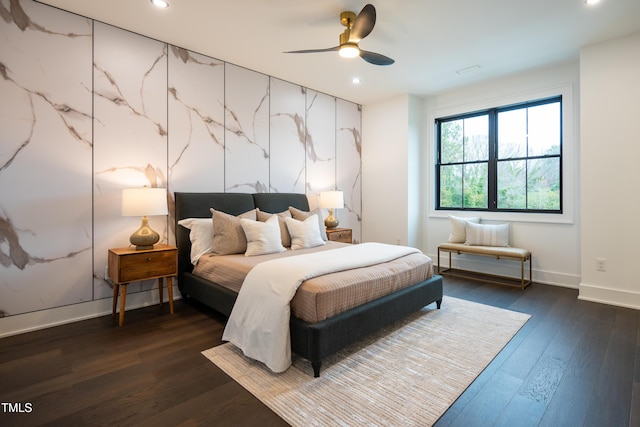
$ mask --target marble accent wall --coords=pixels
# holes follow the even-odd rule
[[[107,252],[109,248],[127,246],[130,234],[140,226],[141,219],[137,217],[121,217],[121,189],[145,186],[167,188],[167,45],[99,22],[94,22],[94,56],[93,65],[94,87],[94,178],[94,256],[95,298],[109,298],[112,294],[111,284],[104,280],[104,267],[107,263]],[[166,217],[149,217],[149,225],[167,240]],[[154,286],[154,281],[132,283],[127,290],[131,293]]]
[[[305,193],[306,163],[305,149],[306,145],[305,134],[305,105],[307,89],[275,78],[271,78],[270,83],[270,151],[271,155],[270,168],[270,192],[277,192],[284,193],[288,192]]]
[[[356,242],[361,242],[361,218],[362,212],[361,195],[361,151],[362,147],[361,132],[361,106],[337,98],[336,106],[336,187],[344,192],[344,208],[336,211],[341,227],[352,228],[353,237]]]
[[[140,225],[140,218],[120,216],[121,189],[144,186],[169,188],[169,217],[150,218],[151,226],[161,234],[163,242],[173,242],[173,191],[263,192],[306,192],[312,200],[319,191],[337,188],[345,192],[345,208],[337,212],[343,226],[352,228],[357,241],[361,234],[360,171],[360,109],[358,105],[275,78],[29,0],[0,0],[0,181],[0,318],[113,297],[111,284],[104,278],[108,248],[127,246],[129,235]],[[128,293],[146,291],[157,285],[152,281],[129,285]]]
[[[334,190],[336,185],[336,129],[335,125],[336,111],[336,99],[328,95],[307,89],[306,102],[306,130],[305,134],[306,152],[306,167],[307,171],[306,184],[307,193],[317,193],[327,190]]]
[[[168,154],[169,160],[168,167],[169,187],[171,191],[209,191],[224,192],[224,149],[225,143],[224,80],[225,66],[223,62],[170,45],[168,63],[168,111],[169,123]]]
[[[93,300],[92,275],[93,237],[92,224],[92,75],[91,71],[92,43],[92,21],[28,1],[12,5],[3,0],[0,4],[0,135],[0,317]]]
[[[225,192],[237,192],[256,193],[269,192],[269,164],[270,160],[269,139],[269,80],[268,76],[230,64],[226,64],[225,87]]]

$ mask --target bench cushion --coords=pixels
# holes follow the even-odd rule
[[[470,254],[476,254],[497,256],[521,259],[527,259],[530,255],[530,251],[525,249],[512,247],[481,246],[473,246],[460,243],[444,243],[439,245],[439,249],[445,251],[457,251]]]

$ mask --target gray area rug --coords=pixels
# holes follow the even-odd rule
[[[320,378],[314,378],[310,362],[294,355],[293,366],[283,373],[274,374],[262,364],[245,357],[234,345],[227,343],[201,352],[210,360],[290,424],[294,426],[387,426],[432,425],[474,380],[527,321],[529,315],[444,296],[441,310],[437,310],[433,304],[401,321],[346,349],[335,354],[323,362]]]

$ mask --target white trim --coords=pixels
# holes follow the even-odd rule
[[[490,220],[541,223],[551,223],[574,224],[574,200],[577,195],[574,183],[575,143],[573,132],[574,122],[574,107],[573,84],[568,84],[552,87],[546,89],[522,93],[517,95],[488,99],[439,109],[429,112],[425,129],[432,129],[427,135],[426,161],[428,166],[429,182],[435,182],[431,177],[435,177],[435,154],[436,150],[435,129],[435,120],[440,117],[445,117],[536,100],[561,95],[563,108],[563,151],[562,155],[563,161],[562,169],[563,173],[563,214],[495,212],[482,211],[477,213],[484,219]],[[435,210],[435,185],[427,185],[429,217],[435,217],[446,218],[450,215],[459,215],[461,211],[451,210]]]
[[[640,310],[640,293],[616,289],[606,288],[598,286],[581,283],[579,287],[579,294],[578,299],[593,302]]]
[[[112,310],[112,298],[103,299],[44,310],[0,318],[0,338],[70,323],[111,314]],[[126,311],[146,306],[159,304],[159,294],[157,289],[127,294],[127,304]],[[180,292],[174,284],[174,300],[180,299]],[[115,318],[114,326],[118,325]]]

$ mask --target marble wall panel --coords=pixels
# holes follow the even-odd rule
[[[168,187],[170,208],[174,191],[307,192],[313,206],[317,192],[338,187],[345,192],[345,209],[338,212],[343,226],[351,226],[359,239],[359,146],[360,111],[357,105],[252,71],[28,0],[0,0],[0,271],[0,317],[19,314],[112,297],[112,288],[104,278],[108,248],[128,246],[130,234],[138,228],[141,219],[121,217],[121,189],[144,186]],[[149,220],[165,241],[173,242],[172,218],[153,217]],[[129,286],[128,292],[151,289],[155,280]]]
[[[108,248],[129,246],[129,235],[139,227],[142,218],[121,216],[121,189],[146,186],[167,188],[167,45],[96,21],[94,27],[94,236],[95,298],[106,298],[111,296],[111,287],[104,279],[104,268],[107,263]],[[168,242],[167,217],[150,217],[150,226],[162,236],[161,241]],[[151,287],[153,282],[134,283],[129,287],[128,293]]]
[[[172,191],[207,191],[224,192],[224,63],[220,61],[170,45],[168,58],[169,76],[168,100],[169,134],[169,187]]]
[[[250,193],[269,192],[269,76],[226,63],[225,85],[225,192],[245,192]]]
[[[361,106],[341,99],[337,99],[336,106],[336,188],[343,191],[345,204],[343,209],[339,209],[337,213],[341,227],[352,228],[353,237],[356,242],[361,242],[361,216],[362,212],[361,201],[361,150],[362,146],[361,133]]]
[[[0,317],[67,305],[92,299],[91,154],[92,145],[91,126],[91,57],[92,29],[90,20],[63,12],[29,1],[16,2],[2,1],[0,5],[0,99]]]
[[[306,181],[306,193],[317,194],[322,191],[335,189],[336,181],[336,149],[336,119],[336,99],[328,95],[307,89],[306,106]]]
[[[305,170],[306,161],[305,150],[305,111],[306,89],[297,85],[277,79],[271,78],[270,83],[270,192],[284,193],[288,192],[305,193]]]

